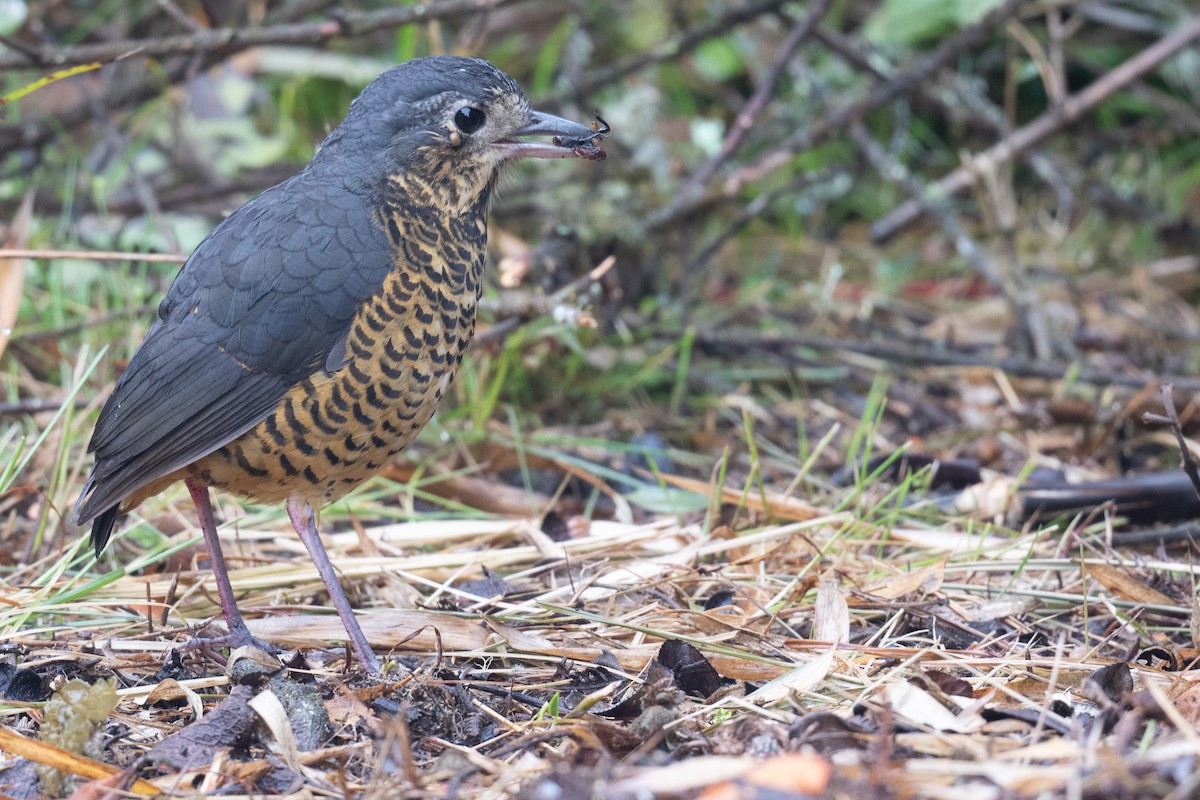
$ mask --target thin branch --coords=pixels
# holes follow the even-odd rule
[[[1160,385],[1160,389],[1163,405],[1166,412],[1166,416],[1148,413],[1143,415],[1143,421],[1150,423],[1165,424],[1170,427],[1176,438],[1180,452],[1181,468],[1187,476],[1198,500],[1200,497],[1200,466],[1192,454],[1184,433],[1173,398],[1174,385],[1170,382],[1165,382]]]
[[[59,342],[66,337],[120,320],[148,319],[157,312],[158,304],[154,303],[111,311],[93,316],[68,324],[48,329],[28,331],[20,330],[17,343],[21,345],[37,345],[43,342]]]
[[[614,256],[609,256],[587,273],[572,280],[548,296],[533,297],[522,312],[505,318],[476,335],[469,346],[473,349],[484,347],[502,339],[522,324],[537,317],[551,313],[555,307],[562,305],[572,298],[583,293],[603,278],[617,262]]]
[[[977,176],[1018,156],[1055,133],[1075,122],[1113,94],[1152,70],[1200,37],[1200,15],[1196,15],[1185,25],[1147,48],[1095,81],[1079,93],[1067,97],[1063,101],[982,153],[977,155],[930,187],[928,197],[946,198],[957,194],[973,185]],[[927,202],[911,198],[871,226],[871,238],[878,243],[884,242],[929,211]]]
[[[852,352],[887,361],[892,365],[989,367],[1001,370],[1009,375],[1056,380],[1070,374],[1074,380],[1087,384],[1140,387],[1159,382],[1164,376],[1148,372],[1122,372],[1063,361],[1037,361],[1013,357],[996,358],[989,355],[938,349],[934,344],[895,337],[888,340],[859,341],[814,335],[794,334],[774,336],[734,330],[723,330],[718,333],[700,332],[695,335],[695,343],[711,352],[745,358],[748,352],[765,353],[776,359],[801,363],[795,351],[802,349]],[[1200,391],[1200,378],[1182,375],[1172,375],[1164,377],[1178,387],[1192,392]],[[663,328],[655,332],[656,336],[677,340],[682,334],[680,330]]]
[[[993,288],[1006,291],[1004,276],[995,256],[971,237],[957,217],[942,203],[933,208],[937,221],[945,233],[954,243],[958,254],[965,258]],[[922,196],[922,187],[905,166],[888,154],[870,135],[861,121],[850,125],[850,137],[869,164],[873,167],[882,179],[897,184],[912,196]]]
[[[207,68],[248,47],[287,39],[272,39],[269,34],[279,37],[285,31],[306,33],[305,42],[319,41],[337,36],[361,35],[413,22],[461,16],[475,11],[496,9],[518,0],[442,0],[415,6],[409,6],[368,13],[340,14],[337,19],[319,23],[283,25],[271,23],[256,30],[221,29],[204,33],[205,41],[198,41],[196,36],[169,37],[170,42],[182,48],[178,53],[187,54],[189,45],[198,58],[164,60],[164,72],[148,71],[140,79],[117,82],[99,101],[104,108],[113,109],[136,105],[161,95],[165,87],[185,81],[196,69]],[[87,124],[93,117],[92,106],[84,103],[50,117],[24,119],[17,123],[0,125],[0,151],[41,147],[65,131]],[[132,40],[104,45],[121,58],[147,55],[161,50],[159,43],[169,39]],[[77,48],[44,48],[40,51],[44,57],[59,52],[74,59],[86,55],[88,51]],[[205,49],[212,37],[226,43],[217,49]],[[141,49],[135,53],[119,49],[132,45]]]
[[[572,97],[585,97],[602,87],[615,82],[646,67],[680,58],[708,39],[727,34],[731,28],[754,20],[763,15],[775,12],[789,0],[765,0],[730,10],[710,23],[685,32],[678,37],[631,59],[607,69],[600,68],[589,71],[587,80],[572,87],[569,91],[553,95],[549,98],[550,102],[561,102]]]
[[[688,261],[683,271],[685,275],[691,276],[691,282],[694,286],[696,273],[705,267],[708,263],[726,243],[756,219],[782,197],[799,193],[804,187],[829,182],[845,170],[826,168],[816,172],[798,174],[781,186],[758,195],[750,201],[714,236]]]
[[[416,5],[396,6],[369,12],[344,11],[335,18],[316,22],[281,24],[254,29],[222,28],[181,35],[117,41],[66,47],[46,45],[22,52],[0,55],[0,70],[55,68],[98,61],[104,63],[126,55],[151,58],[223,51],[230,53],[261,45],[287,43],[316,43],[335,38],[346,38],[431,20],[444,19],[500,8],[518,0],[436,0]]]
[[[723,186],[708,193],[689,196],[678,194],[672,202],[647,220],[647,230],[660,230],[691,214],[698,207],[715,201],[734,197],[747,185],[774,171],[785,167],[795,155],[811,148],[844,131],[848,125],[863,118],[867,113],[911,92],[933,74],[966,50],[993,33],[996,27],[1013,15],[1026,0],[1006,0],[975,23],[963,28],[940,44],[934,51],[888,81],[875,87],[863,98],[837,109],[762,157],[757,161],[738,170],[726,179]]]
[[[697,194],[739,148],[749,133],[774,92],[787,67],[801,44],[807,39],[827,12],[831,0],[818,0],[801,20],[797,21],[780,47],[770,70],[737,115],[718,152],[689,178],[679,190],[680,195],[691,196]]]
[[[302,168],[300,164],[282,162],[271,166],[248,169],[235,179],[222,179],[211,184],[205,184],[194,181],[182,182],[159,191],[158,200],[163,212],[183,208],[192,213],[203,213],[207,205],[224,205],[222,199],[232,195],[247,193],[255,194],[292,176]],[[52,188],[39,191],[35,197],[35,205],[43,214],[50,215],[61,213],[67,203],[59,191]],[[139,212],[140,206],[134,198],[111,198],[104,206],[104,212],[115,215],[131,215]],[[88,195],[70,198],[71,208],[78,213],[96,210],[95,200]],[[16,202],[0,202],[0,219],[10,216],[16,208]]]
[[[0,417],[28,415],[56,411],[62,407],[62,402],[57,399],[30,398],[14,402],[0,403]],[[75,408],[84,408],[90,400],[85,398],[78,397],[72,402]]]
[[[36,148],[50,142],[64,130],[73,130],[90,122],[93,116],[93,105],[85,102],[50,117],[23,119],[19,122],[10,124],[0,124],[0,152],[22,148]],[[165,77],[148,70],[145,76],[136,80],[115,82],[112,88],[98,100],[102,107],[110,110],[138,104],[164,93],[164,85],[173,85],[185,79],[188,73],[187,64],[176,64],[165,71]]]
[[[39,259],[65,259],[69,258],[87,260],[114,261],[132,261],[182,264],[186,260],[187,256],[158,253],[145,253],[118,251],[68,250],[41,249],[0,249],[0,260],[28,258]]]

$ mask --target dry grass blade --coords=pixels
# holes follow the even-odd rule
[[[775,518],[796,521],[805,521],[826,515],[828,511],[814,507],[797,499],[775,491],[769,491],[761,494],[729,487],[721,487],[719,497],[721,502],[736,505],[741,504],[755,511],[763,513]],[[707,496],[713,492],[713,486],[706,482],[682,476],[660,474],[655,477],[672,486]]]
[[[72,774],[93,780],[111,778],[122,773],[121,769],[108,765],[37,740],[29,739],[4,726],[0,726],[0,750]],[[147,796],[161,794],[160,789],[148,781],[141,779],[134,779],[129,790],[136,794]]]
[[[4,352],[16,322],[24,285],[24,277],[28,262],[21,258],[6,259],[0,258],[0,356]],[[17,212],[8,229],[3,246],[7,248],[23,248],[28,241],[33,209],[33,191],[26,193]]]

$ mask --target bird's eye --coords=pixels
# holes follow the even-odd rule
[[[486,119],[485,113],[480,109],[473,107],[466,106],[459,109],[456,113],[454,121],[457,128],[462,132],[468,134],[473,133],[482,127]]]

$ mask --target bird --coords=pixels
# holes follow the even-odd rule
[[[397,64],[367,85],[301,172],[244,203],[217,225],[186,260],[157,309],[157,316],[100,411],[88,449],[95,459],[71,515],[78,526],[91,522],[90,540],[99,558],[121,516],[180,479],[187,485],[206,544],[227,632],[221,636],[195,639],[183,647],[269,646],[251,634],[240,612],[219,542],[210,488],[233,493],[266,504],[284,502],[292,525],[309,552],[346,631],[359,666],[378,674],[382,665],[365,637],[321,540],[315,513],[373,475],[409,444],[432,417],[474,334],[487,239],[487,215],[501,172],[519,158],[604,158],[599,129],[533,109],[516,81],[484,59],[434,55]]]

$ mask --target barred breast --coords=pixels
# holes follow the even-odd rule
[[[190,466],[186,471],[214,486],[269,504],[298,495],[318,507],[336,500],[375,473],[414,439],[431,417],[454,376],[474,332],[486,238],[484,208],[470,210],[448,218],[427,211],[437,205],[411,199],[403,207],[417,210],[414,215],[383,211],[379,219],[396,249],[396,269],[386,278],[380,291],[358,309],[342,351],[331,354],[324,367],[290,389],[275,410],[254,428]],[[432,191],[431,185],[415,186],[411,180],[393,191]]]

